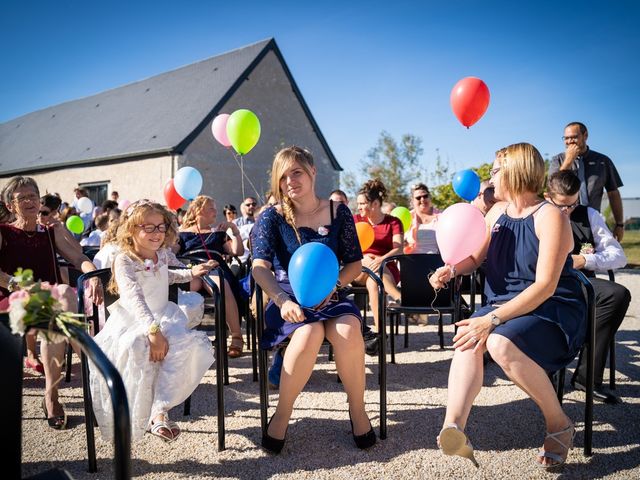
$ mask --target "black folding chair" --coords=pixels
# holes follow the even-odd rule
[[[581,360],[587,362],[587,370],[584,423],[585,427],[584,439],[584,456],[592,456],[593,411],[594,370],[595,368],[595,293],[592,284],[582,272],[573,269],[572,274],[581,284],[585,293],[585,297],[587,304],[587,316],[586,321],[587,329],[585,342],[580,353]],[[559,402],[562,404],[564,393],[564,388],[566,369],[564,368],[553,375],[556,380],[556,390]]]
[[[403,254],[389,257],[384,260],[380,266],[379,275],[382,275],[383,269],[390,262],[395,261],[399,262],[401,299],[400,305],[387,305],[386,310],[390,319],[389,323],[391,331],[391,363],[395,363],[395,335],[402,313],[405,320],[404,347],[408,348],[409,331],[407,314],[421,314],[438,313],[438,329],[440,348],[444,350],[443,322],[442,317],[446,312],[452,316],[452,323],[458,322],[460,314],[460,295],[454,288],[455,280],[450,281],[448,288],[435,293],[427,278],[438,268],[445,264],[439,254]]]
[[[609,386],[611,390],[616,390],[616,380],[615,376],[616,372],[616,361],[615,346],[616,348],[615,334],[611,339],[609,347]],[[615,282],[615,275],[613,270],[607,270],[609,281],[616,283]]]
[[[378,355],[379,367],[380,402],[380,439],[386,439],[387,435],[387,412],[386,389],[386,340],[385,307],[383,299],[383,287],[382,282],[372,271],[366,268],[362,270],[377,282],[379,297],[378,307],[380,315],[380,346]],[[263,436],[267,431],[268,423],[267,417],[269,405],[267,372],[268,374],[267,357],[267,350],[260,347],[260,340],[262,336],[264,328],[264,309],[262,291],[257,283],[255,287],[256,292],[257,314],[256,322],[259,375],[260,401],[260,409],[261,427]],[[330,345],[326,339],[323,345]]]

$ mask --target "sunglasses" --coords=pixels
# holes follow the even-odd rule
[[[151,234],[157,231],[160,233],[165,233],[168,231],[169,225],[165,223],[163,223],[156,225],[150,224],[146,224],[136,225],[139,227],[147,233]]]
[[[253,202],[249,203],[245,203],[245,206],[249,207],[253,206],[254,208],[257,204],[256,202]]]
[[[552,199],[551,198],[551,202],[558,208],[563,212],[566,212],[575,208],[580,205],[580,201],[579,200],[572,204],[568,205],[562,205],[558,204]]]
[[[423,195],[415,196],[414,199],[415,200],[417,201],[426,200],[430,198],[430,196],[429,194],[425,194]]]
[[[51,214],[51,211],[47,210],[40,210],[38,213],[38,215],[43,216],[47,216]]]

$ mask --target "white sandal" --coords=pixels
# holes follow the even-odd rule
[[[173,437],[174,442],[180,435],[181,433],[181,430],[177,423],[168,419],[168,417],[167,416],[166,424],[168,425]]]
[[[543,449],[538,452],[537,457],[541,459],[548,458],[557,463],[547,464],[536,462],[539,467],[544,468],[550,468],[557,467],[565,463],[570,449],[573,448],[573,440],[576,433],[574,424],[570,422],[569,426],[562,430],[554,433],[547,433],[545,439],[552,439],[562,447],[565,451],[564,457],[557,453],[548,452]],[[571,431],[571,436],[569,440],[568,445],[561,441],[558,437]]]
[[[171,428],[168,422],[164,421],[157,421],[152,423],[150,430],[149,429],[150,433],[160,438],[166,442],[172,442],[175,438],[173,435]],[[170,433],[168,435],[162,432],[161,429],[165,429]]]
[[[457,455],[469,459],[473,463],[476,468],[480,467],[474,456],[473,447],[464,432],[455,423],[451,423],[444,426],[437,439],[441,451],[446,455]]]

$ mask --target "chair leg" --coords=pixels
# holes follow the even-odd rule
[[[191,400],[191,395],[184,401],[183,414],[185,416],[190,416]]]
[[[81,352],[81,366],[82,382],[84,405],[85,420],[86,438],[87,442],[88,462],[89,465],[88,470],[91,474],[97,472],[97,464],[95,444],[95,435],[94,428],[95,418],[93,414],[93,409],[90,388],[88,361],[85,354]]]
[[[440,345],[440,349],[444,349],[444,345],[443,326],[443,322],[442,313],[438,312],[438,332]]]
[[[554,383],[554,387],[556,391],[558,400],[561,406],[563,402],[564,388],[566,371],[565,367],[554,374],[552,381]]]
[[[616,366],[615,343],[615,335],[611,340],[609,347],[609,386],[611,390],[616,390],[616,381],[615,377],[616,373]]]
[[[408,317],[405,313],[404,316],[404,348],[408,348],[409,340],[409,324]],[[398,314],[398,320],[400,320],[402,314]]]
[[[251,331],[251,338],[252,346],[251,355],[252,359],[253,379],[254,383],[258,381],[258,355],[257,336],[257,332],[256,319],[252,316],[248,317],[253,324]]]
[[[390,315],[390,330],[391,336],[390,343],[391,359],[391,363],[396,364],[395,355],[395,341],[396,331],[394,328],[394,321],[397,326],[398,319],[396,314],[394,313]]]
[[[70,384],[71,378],[72,358],[73,350],[70,343],[67,343],[66,352],[66,357],[65,378],[65,382]]]
[[[262,434],[265,434],[267,430],[267,420],[268,402],[269,400],[267,388],[267,352],[261,348],[258,347],[259,373],[260,404],[260,410],[261,428]]]

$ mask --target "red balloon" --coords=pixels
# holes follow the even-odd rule
[[[179,195],[175,189],[174,184],[174,180],[170,179],[165,185],[163,190],[165,201],[169,209],[176,210],[182,206],[186,201],[186,200]]]
[[[466,77],[457,82],[452,90],[450,98],[451,106],[454,113],[461,123],[468,128],[477,122],[484,114],[488,107],[490,99],[490,95],[488,87],[481,79],[474,77]]]

